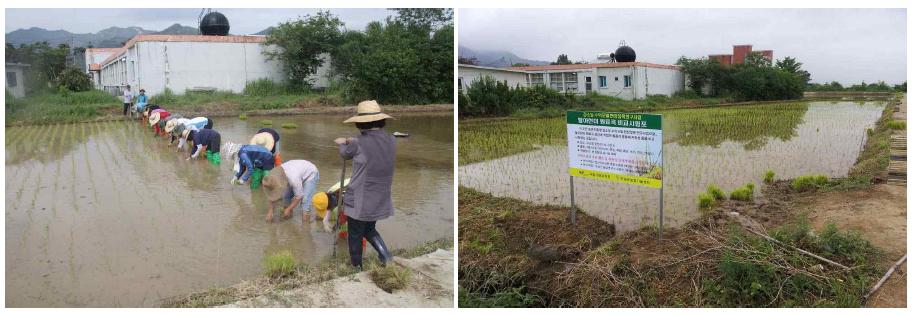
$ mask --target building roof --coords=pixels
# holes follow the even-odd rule
[[[557,65],[523,66],[525,67],[510,67],[505,69],[524,71],[542,71],[565,70],[593,69],[596,68],[615,68],[630,67],[634,66],[639,67],[644,67],[666,69],[679,70],[681,67],[674,65],[669,65],[640,62],[616,62],[612,63],[599,63],[579,64]]]
[[[101,69],[101,65],[98,63],[94,63],[89,65],[89,70],[92,71],[100,71]]]
[[[122,49],[123,48],[86,48],[86,52],[90,53],[97,52],[116,52]]]
[[[511,72],[522,73],[526,73],[526,71],[507,68],[503,68],[489,67],[480,66],[464,64],[459,64],[458,67],[472,68],[477,69],[487,70],[502,71]]]
[[[120,57],[129,48],[133,46],[138,42],[212,42],[235,43],[261,43],[266,40],[266,36],[246,35],[230,35],[224,36],[202,35],[164,35],[149,34],[145,35],[137,35],[132,38],[121,48],[116,48],[115,52],[100,64],[105,65]]]

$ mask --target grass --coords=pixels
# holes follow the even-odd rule
[[[94,90],[83,92],[65,92],[43,93],[29,96],[7,103],[5,107],[7,124],[14,122],[30,124],[37,123],[52,123],[84,121],[94,119],[103,115],[106,111],[121,110],[122,104],[118,98],[102,91]]]
[[[370,277],[378,287],[388,293],[405,288],[411,280],[411,270],[392,263],[385,266],[374,266],[370,272]]]
[[[241,282],[232,286],[222,287],[216,287],[186,295],[169,298],[162,301],[162,307],[208,307],[222,305],[272,292],[291,289],[325,281],[344,276],[355,274],[359,271],[351,266],[346,254],[340,254],[336,258],[328,257],[315,264],[308,265],[302,264],[295,264],[293,272],[289,276],[278,278],[265,276]],[[390,251],[393,255],[408,258],[414,258],[434,251],[439,248],[449,249],[453,247],[453,238],[443,238],[423,243],[408,249],[398,249]],[[364,266],[371,266],[377,263],[376,255],[364,255]]]
[[[274,278],[279,278],[291,275],[294,271],[295,263],[293,255],[290,250],[286,250],[264,257],[263,264],[264,274],[269,277]]]
[[[887,126],[889,128],[893,130],[905,130],[906,128],[906,121],[888,121]]]

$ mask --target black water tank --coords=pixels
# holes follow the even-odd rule
[[[636,53],[631,47],[627,46],[622,46],[615,50],[614,57],[616,62],[635,62],[636,58]]]
[[[228,35],[230,27],[228,19],[222,14],[218,12],[210,12],[203,17],[200,22],[199,29],[202,35],[209,35],[224,36]]]

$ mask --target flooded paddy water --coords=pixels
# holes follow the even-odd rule
[[[262,257],[280,250],[291,249],[298,261],[311,264],[331,255],[333,235],[322,232],[322,223],[304,224],[297,213],[288,221],[264,222],[268,204],[261,189],[250,190],[247,185],[230,185],[232,163],[224,159],[218,168],[203,160],[191,162],[135,120],[6,128],[6,304],[12,307],[39,306],[157,306],[162,298],[233,283],[262,274]],[[396,215],[377,224],[390,249],[412,247],[427,241],[453,236],[453,141],[452,114],[442,114],[403,114],[388,123],[386,130],[410,133],[411,137],[398,139],[397,166],[393,188]],[[270,118],[281,135],[281,155],[284,160],[305,159],[317,165],[321,174],[318,189],[326,189],[340,179],[342,163],[332,139],[358,134],[354,126],[340,123],[346,117],[327,115],[260,116],[244,122],[235,118],[215,118],[214,129],[221,132],[223,141],[246,142],[261,126],[258,121]],[[282,130],[281,123],[295,122],[300,128]],[[343,241],[339,242],[338,254],[348,253]]]
[[[677,226],[699,216],[695,198],[710,184],[718,185],[727,193],[750,182],[755,183],[758,193],[765,171],[774,170],[777,180],[788,179],[807,174],[824,174],[830,177],[844,177],[858,157],[866,137],[866,128],[872,128],[884,109],[884,102],[809,102],[676,110],[664,111],[664,209],[666,226]],[[495,156],[497,151],[519,147],[522,140],[529,148],[526,152],[461,166],[458,172],[460,185],[495,195],[560,206],[570,206],[568,166],[564,117],[546,119],[512,120],[483,123],[475,122],[460,128],[460,145],[476,143],[475,147],[461,148],[461,162],[465,155]],[[576,205],[586,213],[615,224],[619,232],[657,224],[659,201],[659,190],[651,188],[579,178],[575,178]]]

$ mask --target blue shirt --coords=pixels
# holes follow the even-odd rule
[[[273,154],[264,147],[259,145],[243,145],[238,152],[240,165],[239,172],[235,175],[241,180],[246,181],[252,173],[252,168],[259,168],[265,170],[271,170],[274,166],[274,159]]]

